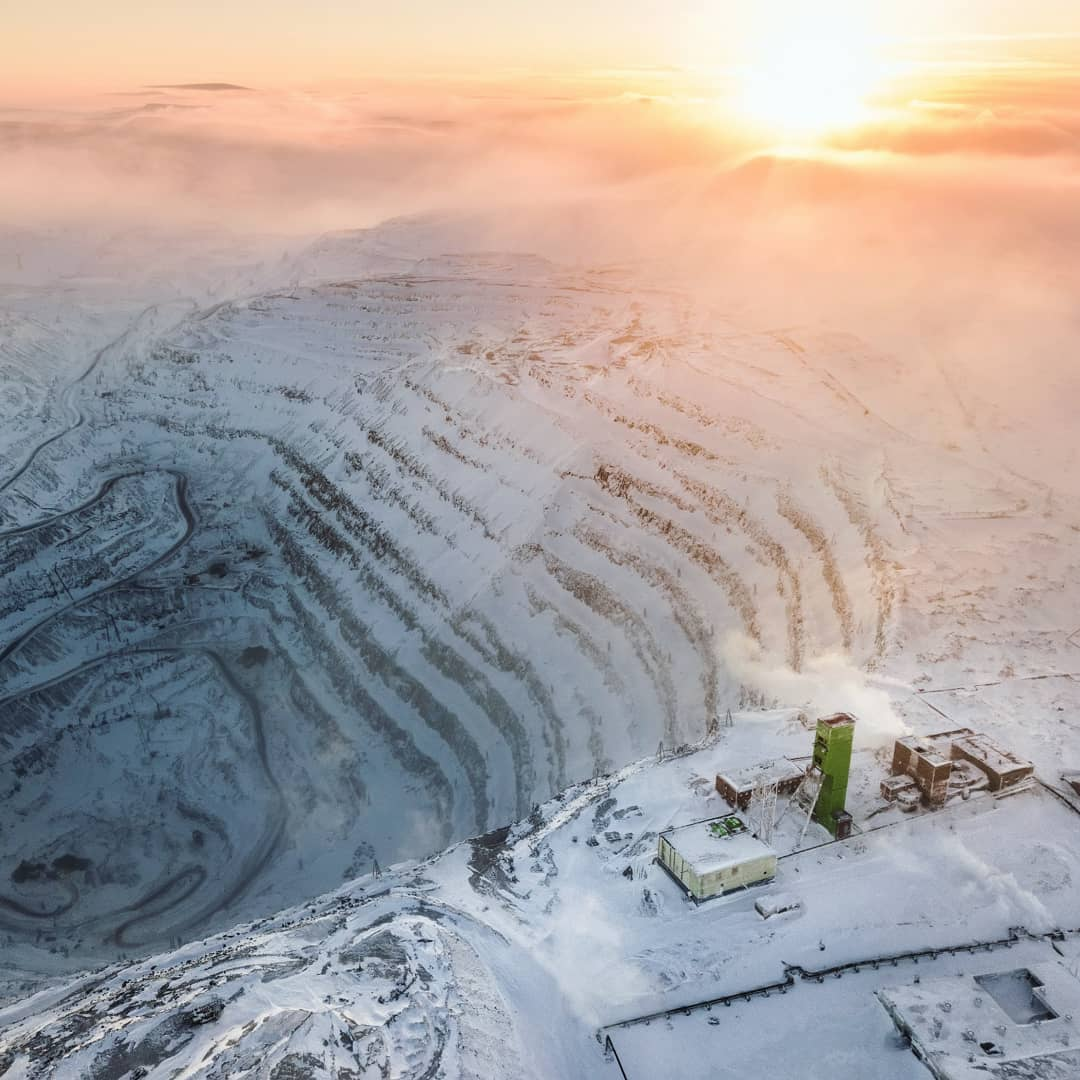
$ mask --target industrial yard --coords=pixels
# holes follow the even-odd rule
[[[74,1007],[96,1011],[102,1021],[122,1009],[127,1040],[137,1042],[168,1014],[272,980],[272,1001],[307,1002],[311,992],[349,995],[349,1016],[379,990],[380,965],[353,970],[347,957],[390,948],[374,938],[388,933],[435,981],[401,988],[380,1007],[380,1024],[404,1009],[495,1036],[507,1014],[477,1004],[498,985],[516,985],[515,1007],[546,1011],[565,1039],[527,1044],[541,1075],[712,1078],[718,1056],[731,1076],[743,1069],[822,1080],[842,1068],[869,1067],[883,1080],[925,1080],[926,1070],[882,1003],[882,995],[942,978],[971,977],[1065,963],[1072,970],[1080,953],[1073,881],[1080,880],[1080,799],[1040,784],[1001,800],[984,791],[954,798],[940,810],[905,811],[880,796],[881,777],[890,775],[892,747],[860,748],[857,721],[847,803],[854,811],[852,836],[840,841],[812,821],[799,851],[784,851],[791,816],[775,831],[776,879],[697,903],[655,862],[661,834],[715,818],[749,820],[751,807],[734,815],[714,786],[720,768],[751,768],[763,749],[796,759],[814,735],[795,709],[741,711],[705,746],[644,761],[569,789],[514,827],[458,846],[424,863],[394,868],[292,911],[147,961],[108,970],[78,999],[56,999],[34,1020],[14,1005],[0,1013],[9,1052],[44,1022],[57,1034],[51,1053],[77,1066],[95,1053],[65,1018]],[[260,996],[243,992],[219,1017],[192,1032],[176,1060],[194,1060],[264,1013]],[[418,1054],[428,1036],[397,1026],[381,1027],[401,1053]],[[1016,1062],[1017,1042],[1004,1040],[1006,1055],[987,1062]],[[455,957],[449,968],[426,953]]]
[[[828,788],[830,776],[820,737],[844,721],[834,716],[819,721],[813,760],[790,748],[807,719],[803,716],[774,728],[775,744],[788,752],[769,762],[743,764],[735,736],[691,757],[728,762],[707,802],[740,811],[768,840],[775,867],[763,879],[718,886],[706,897],[690,863],[712,869],[729,838],[709,835],[722,816],[661,832],[657,859],[670,880],[659,890],[666,923],[679,925],[684,942],[669,944],[674,955],[706,933],[733,950],[706,991],[706,980],[687,979],[670,1001],[603,1026],[600,1033],[613,1073],[631,1079],[659,1076],[708,1077],[716,1075],[710,1047],[723,1056],[725,1071],[824,1078],[844,1068],[873,1061],[875,1078],[917,1080],[929,1069],[936,1080],[967,1080],[987,1074],[1024,1080],[1071,1076],[1080,1056],[1080,1026],[1074,1024],[1072,1002],[1080,1000],[1080,921],[1070,886],[1080,866],[1080,798],[1062,778],[1036,779],[1032,763],[971,728],[897,738],[892,748],[858,749],[858,721],[853,717],[854,752],[831,765],[851,785],[850,820],[839,838],[818,819],[837,820],[836,800],[824,807],[799,795]],[[1022,982],[1030,966],[1053,990],[1056,1007],[1004,1017],[995,1004],[959,1026],[960,1014],[945,1025],[960,986]],[[783,1036],[750,1043],[737,1036],[747,1025]],[[934,882],[957,879],[958,872],[969,886],[943,890]],[[1000,916],[1011,908],[1018,920],[1004,927]],[[679,911],[690,905],[693,933]],[[966,996],[982,1005],[985,997],[973,991]],[[819,1048],[807,1062],[807,1043]],[[762,849],[744,855],[760,862]]]

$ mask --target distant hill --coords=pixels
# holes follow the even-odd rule
[[[210,82],[208,83],[166,84],[150,84],[149,89],[176,89],[206,91],[240,91],[249,92],[253,89],[245,86],[221,82]]]

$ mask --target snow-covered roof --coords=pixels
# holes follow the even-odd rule
[[[986,764],[998,772],[1007,771],[1011,769],[1031,767],[1030,762],[1003,748],[986,735],[980,733],[965,736],[955,740],[954,744]]]
[[[948,736],[934,735],[927,736],[921,735],[911,735],[897,739],[897,745],[903,746],[919,755],[935,766],[945,764],[950,761],[949,750],[950,741]]]
[[[942,978],[881,990],[877,995],[898,1024],[904,1024],[924,1055],[932,1055],[938,1074],[951,1080],[968,1080],[977,1076],[1006,1076],[1015,1080],[1075,1076],[1075,1066],[1080,1060],[1080,1028],[1073,1016],[1080,1016],[1080,981],[1060,963],[1043,963],[1026,968],[989,973],[974,977],[966,975]]]
[[[751,788],[756,781],[782,781],[802,777],[811,759],[808,754],[803,764],[785,757],[758,763],[732,770],[726,770],[718,775],[733,788],[739,791]]]
[[[715,835],[710,828],[711,823],[727,821],[730,816],[695,823],[671,829],[662,834],[680,856],[688,862],[699,876],[774,854],[773,849],[755,837],[748,831],[725,835]]]

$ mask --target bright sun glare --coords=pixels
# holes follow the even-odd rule
[[[736,107],[741,116],[756,127],[784,137],[810,138],[859,123],[868,113],[866,102],[878,79],[878,74],[864,42],[832,38],[828,40],[796,40],[777,45],[740,71],[736,94]]]

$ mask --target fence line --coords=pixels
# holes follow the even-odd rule
[[[822,984],[826,977],[840,978],[846,973],[858,973],[863,967],[877,970],[883,966],[896,966],[902,962],[918,963],[920,959],[935,959],[941,956],[1009,948],[1023,940],[1036,941],[1063,941],[1067,935],[1080,934],[1080,929],[1056,929],[1035,934],[1023,927],[1012,927],[1004,938],[955,944],[866,958],[819,969],[806,968],[800,965],[784,964],[785,977],[781,980],[716,997],[637,1016],[603,1026],[597,1033],[598,1041],[602,1038],[605,1053],[612,1053],[624,1080],[629,1079],[613,1042],[611,1032],[659,1020],[668,1020],[680,1014],[687,1016],[699,1010],[711,1011],[715,1007],[730,1007],[735,1001],[749,1002],[756,997],[767,997],[774,993],[785,994],[800,981]]]
[[[917,962],[923,958],[935,959],[940,956],[1008,948],[1025,939],[1033,941],[1048,940],[1063,940],[1067,934],[1077,934],[1080,930],[1057,929],[1035,934],[1022,927],[1010,928],[1008,937],[990,940],[959,943],[870,957],[818,969],[806,968],[800,965],[784,964],[785,977],[781,980],[734,992],[621,1020],[603,1026],[598,1034],[604,1036],[611,1031],[692,1013],[704,1009],[709,1012],[714,1006],[728,1006],[737,1001],[749,1001],[756,997],[767,996],[775,992],[785,993],[795,985],[797,980],[820,983],[827,977],[840,977],[846,973],[856,973],[865,968],[877,969],[883,966],[897,966],[900,962]]]
[[[620,1070],[623,1080],[629,1080],[618,1053],[610,1036],[607,1034],[604,1047],[605,1053],[609,1052],[613,1055],[614,1059]]]

